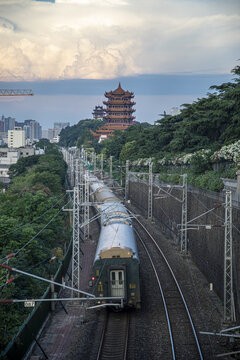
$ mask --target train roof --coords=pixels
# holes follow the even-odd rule
[[[105,202],[105,203],[98,206],[99,210],[101,213],[101,225],[103,226],[112,223],[116,222],[117,223],[121,222],[129,225],[133,224],[127,211],[127,210],[124,205],[118,202],[114,201],[108,201],[110,202]]]
[[[133,258],[139,260],[137,248],[136,241],[134,233],[132,226],[124,223],[114,223],[106,226],[102,226],[95,257],[94,262],[97,260],[107,258]]]
[[[91,192],[95,194],[97,201],[100,202],[114,201],[118,202],[120,201],[110,189],[106,186],[99,180],[94,176],[91,176],[90,179],[90,184]]]

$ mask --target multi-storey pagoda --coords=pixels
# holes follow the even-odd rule
[[[94,136],[99,138],[100,140],[108,137],[112,135],[115,130],[126,130],[130,126],[134,124],[134,118],[133,113],[136,110],[132,107],[137,103],[131,100],[135,97],[133,92],[125,91],[121,88],[120,82],[117,89],[113,91],[105,92],[105,97],[108,99],[102,103],[106,105],[105,114],[103,118],[105,120],[105,124],[97,130],[95,133],[91,131]]]
[[[93,115],[93,119],[97,119],[102,120],[104,116],[104,111],[103,106],[98,106],[100,105],[96,106],[95,107],[92,114]]]

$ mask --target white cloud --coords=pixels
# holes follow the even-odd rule
[[[0,0],[0,79],[1,80],[23,80],[73,78],[109,78],[142,73],[193,72],[229,72],[239,57],[239,49],[240,17],[235,0],[229,0],[227,8],[221,1],[217,5],[213,0],[198,2],[191,0],[181,0],[181,7],[178,0],[148,0],[56,0],[56,4],[26,0]]]
[[[127,2],[123,0],[55,0],[55,3],[58,4],[88,4],[104,6],[109,5],[127,5]]]

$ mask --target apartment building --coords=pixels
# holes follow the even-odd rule
[[[12,130],[8,130],[8,147],[11,148],[17,148],[24,147],[26,143],[26,139],[25,130],[24,130],[20,127],[16,127]]]

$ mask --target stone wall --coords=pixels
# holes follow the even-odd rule
[[[205,276],[209,283],[213,283],[214,289],[222,301],[224,292],[224,227],[225,207],[224,209],[225,194],[205,191],[188,185],[188,221],[195,218],[209,210],[217,207],[216,209],[192,222],[192,224],[205,225],[214,225],[209,231],[200,226],[198,230],[188,230],[188,248],[194,261]],[[162,187],[171,194],[166,197],[163,191],[159,191],[160,184],[155,178],[154,182],[153,193],[155,194],[153,202],[153,219],[161,228],[170,240],[176,243],[180,243],[179,225],[181,224],[181,203],[173,198],[174,197],[181,199],[182,193],[181,189]],[[240,320],[240,218],[240,206],[239,202],[233,201],[233,261],[234,293],[237,316]],[[141,213],[147,217],[148,209],[148,181],[138,179],[134,176],[130,176],[129,197],[134,204],[141,209]]]

